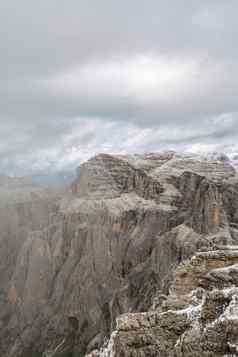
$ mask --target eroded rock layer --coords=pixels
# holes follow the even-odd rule
[[[228,247],[222,249],[197,253],[192,259],[181,264],[175,271],[169,295],[164,298],[163,302],[145,313],[125,314],[118,318],[116,329],[112,335],[108,346],[87,356],[122,357],[139,357],[150,356],[169,357],[200,356],[213,357],[217,356],[230,357],[238,355],[238,289],[237,285],[238,269],[238,247]]]
[[[112,352],[116,356],[189,356],[189,346],[193,344],[193,338],[210,343],[210,347],[201,349],[196,352],[208,357],[213,344],[202,332],[197,336],[195,329],[197,325],[208,324],[205,306],[217,301],[213,289],[219,289],[220,299],[222,306],[219,319],[232,302],[234,290],[225,291],[236,285],[236,249],[216,248],[235,246],[238,242],[238,182],[236,170],[225,156],[200,157],[192,155],[179,155],[173,152],[157,154],[125,156],[98,155],[81,166],[80,172],[71,189],[47,215],[47,221],[40,226],[34,226],[27,232],[12,266],[3,300],[6,313],[0,321],[2,328],[0,332],[0,355],[10,357],[43,356],[50,357],[83,356],[88,352],[97,355],[105,340],[114,331],[109,347],[100,353],[103,357]],[[231,337],[221,345],[236,344],[231,331]],[[216,347],[219,354],[228,352],[228,347]],[[211,338],[216,339],[215,332],[211,332]]]

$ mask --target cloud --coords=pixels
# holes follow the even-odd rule
[[[209,0],[205,2],[191,1],[143,1],[118,2],[103,0],[97,3],[93,1],[70,1],[43,0],[37,4],[29,0],[20,2],[0,0],[0,159],[0,170],[19,174],[42,170],[58,170],[63,167],[76,167],[81,161],[98,152],[132,152],[155,151],[165,149],[192,150],[223,150],[229,153],[238,151],[237,138],[238,134],[238,105],[236,95],[238,91],[238,49],[233,43],[238,34],[236,14],[237,2],[233,0],[228,2]]]

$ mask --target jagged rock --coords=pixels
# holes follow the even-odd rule
[[[109,346],[98,352],[98,356],[115,357],[141,357],[148,356],[171,357],[194,357],[202,356],[211,357],[238,356],[238,338],[237,334],[238,320],[238,287],[234,287],[232,277],[229,281],[229,288],[227,279],[222,279],[220,275],[213,275],[213,286],[208,285],[205,289],[202,279],[213,273],[218,269],[223,270],[227,276],[233,273],[235,268],[237,280],[238,271],[232,263],[238,259],[238,247],[235,249],[221,250],[198,253],[190,260],[177,268],[171,290],[166,301],[161,308],[151,312],[123,315],[117,319],[117,326],[110,340]],[[190,277],[180,275],[182,271]],[[217,283],[218,288],[213,288]],[[184,282],[184,289],[181,287]]]
[[[139,312],[130,329],[130,321],[127,329],[114,337],[120,352],[129,355],[126,349],[128,338],[132,351],[135,337],[137,347],[131,356],[143,356],[143,349],[146,344],[145,356],[156,356],[161,345],[161,356],[166,356],[167,351],[173,351],[177,340],[192,327],[192,320],[187,317],[187,313],[168,312],[168,306],[185,309],[190,303],[188,294],[178,294],[179,284],[189,292],[196,288],[201,280],[203,289],[217,276],[226,276],[227,287],[236,283],[235,268],[230,274],[202,269],[198,274],[186,272],[179,277],[184,262],[190,259],[198,250],[207,251],[220,245],[232,245],[238,241],[236,230],[238,226],[238,206],[236,202],[238,182],[235,169],[229,161],[219,156],[207,158],[169,152],[160,154],[125,156],[98,155],[82,165],[70,192],[64,196],[42,226],[33,228],[32,234],[26,234],[12,267],[5,304],[8,312],[0,321],[4,328],[0,333],[0,355],[6,357],[22,357],[43,354],[64,357],[71,354],[81,356],[99,348],[114,329],[116,319],[119,315],[130,312]],[[144,334],[147,316],[139,313],[149,310],[153,305],[157,310],[148,313],[153,326],[148,325]],[[237,263],[233,258],[227,258],[229,262],[218,268]],[[141,325],[138,331],[135,327],[136,321]],[[215,262],[206,256],[205,260]],[[174,288],[174,294],[167,296]],[[122,320],[120,330],[126,321]],[[212,282],[211,287],[217,286]]]

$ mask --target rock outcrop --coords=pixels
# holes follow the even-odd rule
[[[42,356],[50,357],[83,356],[87,353],[116,356],[189,356],[189,346],[199,346],[199,341],[208,341],[210,347],[206,350],[205,343],[195,352],[208,357],[213,347],[218,357],[228,352],[228,343],[232,345],[236,343],[231,330],[229,339],[222,334],[224,348],[214,347],[212,339],[216,340],[215,332],[211,332],[211,341],[201,332],[199,336],[195,330],[197,325],[205,326],[209,324],[206,313],[209,305],[222,304],[214,320],[221,318],[233,301],[236,283],[236,249],[232,249],[238,242],[238,183],[237,172],[225,156],[200,157],[192,155],[181,155],[171,152],[158,154],[123,156],[99,155],[80,166],[80,172],[71,189],[47,215],[47,220],[39,227],[32,226],[19,248],[8,277],[9,282],[4,298],[3,310],[8,312],[0,319],[1,328],[0,333],[0,355],[5,357]],[[114,331],[108,347],[98,352],[112,332]],[[219,299],[213,289],[218,289]],[[216,247],[230,247],[229,250]]]
[[[122,357],[142,357],[146,356],[175,357],[193,357],[204,356],[208,357],[221,356],[238,356],[238,337],[237,333],[238,323],[238,289],[237,285],[238,269],[238,246],[224,247],[217,250],[202,252],[195,254],[192,259],[182,263],[176,270],[169,295],[154,309],[145,313],[125,314],[118,318],[116,329],[112,335],[108,346],[98,351],[93,352],[88,356]]]

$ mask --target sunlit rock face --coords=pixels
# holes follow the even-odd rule
[[[219,245],[231,246],[238,242],[238,181],[236,171],[228,159],[217,155],[204,157],[166,152],[165,153],[127,156],[98,155],[81,165],[79,173],[71,188],[50,212],[44,209],[47,219],[39,226],[29,229],[11,266],[6,293],[3,303],[7,312],[0,321],[4,329],[0,329],[0,356],[34,356],[38,354],[48,356],[82,356],[86,353],[107,355],[112,346],[118,346],[117,356],[156,356],[154,347],[164,343],[164,348],[172,351],[179,338],[193,325],[185,313],[178,314],[166,307],[174,304],[185,309],[192,304],[187,295],[200,286],[194,275],[183,275],[179,282],[175,272],[198,251],[212,251]],[[147,315],[140,312],[151,310],[152,305],[155,311],[149,312],[148,330],[152,322],[153,331],[144,340],[149,349],[143,354],[138,354],[143,349],[135,328],[137,318],[143,328],[140,332],[142,340],[147,319]],[[127,327],[122,317],[116,329],[116,318],[125,313],[137,313],[135,321]],[[124,331],[122,335],[114,334],[113,343],[99,352],[105,341],[113,330]],[[187,289],[183,299],[172,298],[171,291],[176,295],[180,285]],[[133,337],[137,338],[138,348],[127,353],[127,338],[134,344]],[[202,297],[196,306],[204,304]]]

